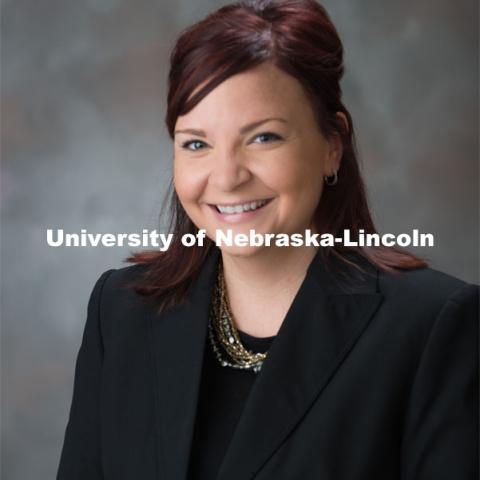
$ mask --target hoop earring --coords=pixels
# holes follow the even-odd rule
[[[331,186],[335,185],[337,183],[338,179],[337,171],[334,171],[333,175],[329,176],[325,176],[324,179],[326,185]]]

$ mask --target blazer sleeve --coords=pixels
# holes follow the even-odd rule
[[[479,317],[479,288],[474,285],[466,285],[455,292],[447,301],[437,317],[431,330],[423,351],[412,387],[409,406],[407,410],[402,450],[402,480],[474,480],[478,479],[479,373],[478,369]]]
[[[97,281],[92,291],[88,304],[88,311],[81,344],[76,361],[72,400],[56,480],[99,480],[103,479],[101,463],[100,411],[99,407],[100,397],[101,372],[103,359],[103,346],[100,327],[100,305],[103,286],[113,269],[103,273]]]

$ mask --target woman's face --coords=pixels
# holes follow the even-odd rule
[[[303,233],[308,228],[313,229],[312,218],[322,193],[325,175],[330,175],[338,169],[341,156],[341,144],[338,136],[328,141],[320,131],[311,106],[299,82],[271,64],[265,63],[255,68],[228,78],[213,90],[191,111],[176,120],[174,142],[174,185],[181,204],[195,225],[206,230],[208,237],[215,241],[216,230],[232,230],[233,234],[246,233],[253,229],[258,233]],[[244,255],[253,253],[263,247],[221,247],[230,253]]]

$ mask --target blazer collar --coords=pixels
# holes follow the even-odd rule
[[[218,480],[251,479],[292,430],[312,403],[324,389],[367,326],[383,297],[377,290],[377,271],[359,255],[349,254],[347,258],[363,268],[365,273],[360,275],[355,268],[345,266],[334,259],[331,269],[326,268],[318,253],[309,266],[302,284],[270,348],[262,369],[254,383],[217,476]],[[215,268],[220,252],[217,247],[212,247],[192,288],[188,302],[165,312],[160,316],[152,314],[149,319],[151,344],[156,374],[157,397],[159,402],[158,415],[160,468],[165,478],[186,479],[194,427],[207,331],[210,297],[215,279]]]

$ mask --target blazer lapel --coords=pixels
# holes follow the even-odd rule
[[[252,478],[292,430],[328,383],[363,331],[381,302],[382,296],[376,292],[376,271],[356,256],[351,258],[363,265],[370,273],[354,286],[343,287],[338,281],[339,275],[327,272],[318,254],[309,266],[304,280],[269,351],[266,361],[253,386],[236,429],[217,476],[218,480],[246,480]],[[205,346],[207,339],[208,316],[211,294],[215,279],[215,269],[220,250],[212,247],[198,276],[192,287],[188,302],[158,315],[148,310],[149,344],[152,354],[156,385],[159,478],[186,479],[195,422]]]
[[[366,327],[381,302],[382,295],[376,292],[376,271],[358,256],[352,255],[351,259],[363,264],[368,273],[354,285],[342,286],[338,280],[338,275],[327,272],[318,253],[309,267],[305,278],[286,316],[250,393],[217,477],[218,480],[246,480],[252,478],[294,428],[334,375]],[[356,274],[354,268],[349,272]]]
[[[207,336],[208,316],[211,293],[215,278],[215,268],[219,253],[218,249],[211,249],[197,278],[192,287],[188,303],[166,311],[161,315],[153,314],[149,315],[150,344],[156,376],[157,418],[157,429],[160,439],[158,456],[159,462],[160,478],[181,480],[186,478],[196,413],[205,343]]]

